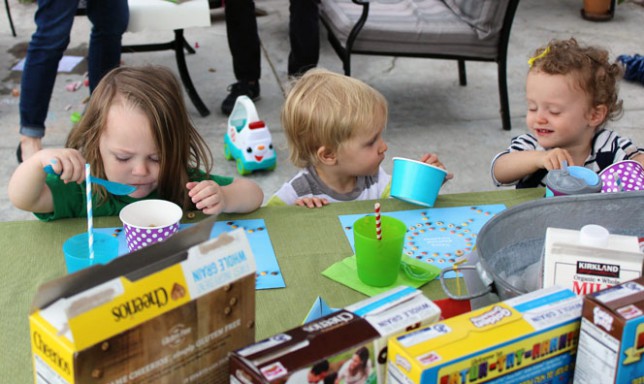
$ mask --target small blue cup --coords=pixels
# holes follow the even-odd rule
[[[393,169],[390,196],[404,201],[415,204],[429,207],[433,206],[447,174],[445,170],[419,161],[397,157],[393,157]]]
[[[602,182],[598,175],[590,169],[580,166],[567,166],[565,163],[562,169],[554,170],[549,171],[546,177],[546,197],[562,196],[567,195],[574,195],[600,192],[602,188]]]
[[[101,233],[94,233],[93,236],[94,259],[89,259],[88,233],[83,233],[70,237],[62,246],[64,254],[68,273],[72,273],[85,268],[98,264],[106,264],[118,256],[118,241],[115,237]]]

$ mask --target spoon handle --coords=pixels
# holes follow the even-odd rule
[[[114,182],[113,182],[96,177],[90,175],[90,182],[104,186],[108,192],[114,195],[128,195],[132,193],[136,190],[136,187],[130,185]],[[47,174],[58,175],[53,169],[52,165],[48,165],[43,168]]]

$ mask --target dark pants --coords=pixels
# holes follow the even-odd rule
[[[45,121],[57,74],[58,64],[70,41],[70,35],[79,0],[38,0],[38,8],[35,15],[36,30],[29,43],[21,80],[20,111],[20,133],[25,136],[43,137],[45,133]],[[95,88],[104,74],[119,65],[121,54],[121,38],[128,25],[129,15],[127,0],[87,0],[87,15],[92,24],[89,43],[88,65],[90,92]]]
[[[225,2],[225,12],[226,26],[229,46],[232,57],[234,74],[238,81],[256,81],[260,78],[261,72],[261,67],[260,44],[255,13],[255,6],[253,0],[229,0]]]
[[[301,75],[309,69],[317,66],[319,58],[319,17],[318,0],[290,0],[289,33],[291,49],[288,60],[288,74],[292,76]]]

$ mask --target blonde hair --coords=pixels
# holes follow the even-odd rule
[[[345,142],[353,137],[356,133],[373,127],[375,120],[381,117],[387,118],[387,103],[383,95],[362,81],[323,69],[311,69],[297,80],[288,94],[281,112],[281,122],[285,131],[290,151],[290,159],[295,166],[302,168],[317,164],[317,150],[322,146],[334,152]]]
[[[203,169],[206,173],[210,173],[212,166],[212,155],[207,145],[190,120],[185,107],[182,89],[176,77],[169,69],[159,66],[147,66],[133,67],[123,66],[112,70],[104,76],[92,94],[87,108],[79,124],[73,128],[67,139],[66,146],[79,150],[91,165],[91,173],[105,179],[105,172],[99,148],[100,138],[106,127],[108,113],[112,105],[119,103],[142,111],[147,117],[150,123],[155,144],[158,150],[160,168],[157,191],[161,199],[172,201],[186,209],[194,206],[185,189],[185,185],[195,170]],[[105,201],[108,193],[101,187],[98,191],[101,203]]]
[[[530,71],[538,71],[553,75],[570,75],[574,82],[588,97],[592,108],[604,104],[607,108],[606,118],[598,128],[604,126],[607,120],[617,120],[623,113],[623,101],[618,98],[618,87],[617,80],[622,76],[622,71],[619,65],[609,62],[609,56],[608,51],[602,48],[591,46],[580,46],[574,37],[567,40],[552,40],[545,46],[537,49],[530,61]]]

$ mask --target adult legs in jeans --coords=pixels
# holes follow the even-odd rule
[[[289,33],[291,49],[288,60],[288,72],[289,76],[298,76],[310,69],[317,66],[319,58],[319,0],[290,0],[289,14]]]
[[[221,107],[222,113],[229,115],[238,96],[245,95],[256,101],[259,97],[259,80],[261,73],[261,62],[260,43],[255,12],[255,5],[253,0],[234,0],[225,2],[225,14],[228,43],[232,58],[234,72],[237,82],[229,87],[229,94],[222,103]]]
[[[29,44],[21,81],[20,111],[21,157],[26,159],[42,147],[41,140],[45,133],[45,122],[56,77],[58,64],[70,40],[70,34],[79,0],[39,0],[35,16],[36,30]],[[87,5],[88,16],[93,25],[90,40],[88,63],[91,90],[96,86],[102,75],[118,65],[120,61],[121,37],[127,27],[128,19],[128,11],[127,0],[88,0]]]
[[[129,20],[129,10],[127,0],[88,0],[87,5],[87,16],[92,24],[88,54],[88,71],[90,92],[92,92],[104,75],[112,69],[119,66],[121,57],[122,41],[122,35],[126,31]]]

